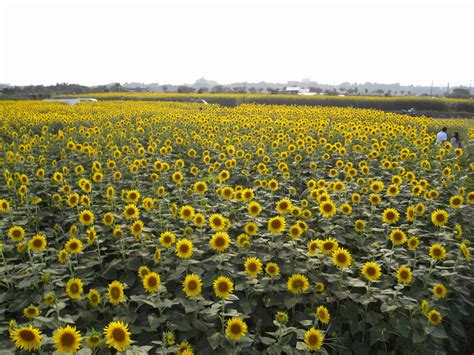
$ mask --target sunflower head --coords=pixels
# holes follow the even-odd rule
[[[247,333],[247,325],[242,319],[233,317],[235,318],[233,318],[227,321],[226,326],[225,332],[227,337],[233,341],[237,341]]]

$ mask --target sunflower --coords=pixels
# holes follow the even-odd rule
[[[151,272],[150,268],[148,266],[144,265],[143,265],[139,267],[138,272],[138,276],[142,279],[149,273]]]
[[[459,247],[465,258],[468,264],[471,260],[471,253],[467,245],[464,242],[460,244]]]
[[[224,276],[219,276],[218,278],[214,280],[213,284],[213,288],[216,296],[220,298],[225,299],[232,293],[234,289],[234,285],[233,283],[228,277]]]
[[[254,257],[250,257],[245,260],[244,265],[245,269],[245,273],[251,277],[257,277],[258,274],[262,272],[262,264],[259,258]]]
[[[287,323],[288,321],[288,314],[286,312],[282,311],[277,311],[276,315],[275,316],[275,321],[282,325]]]
[[[317,240],[313,240],[309,241],[307,246],[309,255],[312,256],[314,256],[318,254],[318,252],[320,241],[319,239],[315,239]]]
[[[189,298],[190,297],[195,297],[199,295],[200,295],[202,288],[202,283],[201,279],[198,275],[194,274],[188,274],[182,284],[183,290]]]
[[[87,296],[89,304],[93,307],[94,307],[100,304],[101,302],[101,296],[99,292],[95,289],[90,289],[90,290]]]
[[[399,283],[403,283],[405,285],[409,285],[412,281],[413,277],[412,272],[410,268],[406,266],[402,266],[398,268],[397,273],[396,275]]]
[[[250,236],[251,236],[255,235],[258,231],[259,228],[255,222],[249,222],[245,224],[244,229],[245,233]]]
[[[33,319],[39,316],[40,312],[38,308],[38,307],[31,305],[23,309],[23,314],[26,318],[31,319]]]
[[[192,347],[188,342],[184,341],[185,342],[181,342],[178,347],[179,348],[177,352],[176,351],[176,355],[193,355],[193,352]]]
[[[193,253],[193,246],[192,242],[188,239],[182,239],[177,242],[176,247],[176,252],[177,256],[183,259],[187,259],[191,257]]]
[[[338,243],[335,239],[331,238],[327,238],[319,243],[320,250],[325,254],[332,254],[335,249],[338,248]]]
[[[247,209],[249,215],[255,217],[256,217],[261,213],[262,209],[261,205],[257,202],[255,201],[253,201],[249,203]]]
[[[429,302],[427,300],[423,300],[421,303],[421,308],[424,315],[427,316],[427,315],[429,311]]]
[[[83,284],[81,279],[77,278],[72,278],[70,279],[69,279],[66,285],[66,292],[71,299],[78,299],[81,297],[83,290]]]
[[[161,250],[158,248],[156,248],[154,253],[153,258],[154,265],[157,265],[159,262],[161,258]]]
[[[454,208],[458,208],[463,204],[464,200],[462,196],[460,195],[455,195],[451,197],[449,202],[450,206]]]
[[[16,242],[21,241],[23,240],[25,236],[25,232],[23,228],[19,226],[13,226],[8,230],[8,234],[9,238]]]
[[[180,207],[180,218],[183,220],[189,220],[193,219],[195,212],[193,207],[188,205],[187,205]]]
[[[395,245],[403,245],[406,241],[407,237],[405,233],[401,230],[399,229],[395,229],[391,231],[390,235],[390,239],[394,246]]]
[[[416,236],[413,236],[409,238],[407,242],[408,248],[408,249],[413,250],[417,249],[419,245],[420,241],[419,240]]]
[[[363,232],[365,228],[366,222],[362,220],[358,219],[357,221],[356,219],[354,226],[354,230],[359,233]]]
[[[382,218],[385,223],[392,224],[396,223],[399,219],[400,215],[398,211],[396,209],[392,208],[388,208],[383,211]]]
[[[90,225],[94,223],[94,214],[89,210],[83,210],[82,212],[81,210],[79,217],[79,221],[84,225]]]
[[[292,204],[290,200],[288,199],[280,199],[276,204],[276,208],[277,212],[281,214],[285,214],[289,212],[292,207]]]
[[[124,301],[125,296],[124,295],[124,285],[120,282],[116,280],[114,281],[108,285],[108,294],[109,302],[114,305],[117,305]]]
[[[278,216],[271,218],[268,222],[268,231],[273,234],[279,234],[281,233],[285,230],[286,226],[286,222],[284,217],[280,216]]]
[[[176,238],[175,234],[169,231],[166,231],[162,233],[161,232],[159,240],[161,245],[165,248],[167,249],[171,247],[175,242]]]
[[[32,237],[32,239],[30,239],[28,244],[31,251],[35,252],[39,252],[43,251],[46,247],[47,243],[46,241],[46,237],[42,234],[41,233]]]
[[[139,200],[141,196],[140,192],[137,190],[129,190],[127,194],[127,200],[133,203],[137,203]]]
[[[215,231],[221,231],[225,229],[225,219],[222,215],[218,214],[212,214],[209,218],[209,226]]]
[[[333,216],[337,211],[335,204],[330,200],[320,203],[319,208],[320,213],[325,217],[328,218]]]
[[[194,215],[193,222],[196,227],[204,227],[206,223],[206,219],[203,213],[197,213]]]
[[[449,217],[447,212],[444,210],[436,209],[431,215],[431,220],[433,224],[439,227],[444,226],[447,222]]]
[[[123,214],[126,219],[131,219],[138,218],[139,216],[139,211],[138,207],[134,204],[129,204],[124,207]]]
[[[223,252],[228,248],[230,243],[230,239],[229,235],[225,232],[216,232],[212,237],[210,241],[210,245],[213,250],[217,252]]]
[[[194,183],[193,188],[196,193],[202,195],[206,192],[208,188],[206,182],[202,181],[199,181]]]
[[[78,193],[74,193],[69,195],[68,194],[67,201],[68,204],[71,208],[77,206],[79,202],[79,195]]]
[[[62,264],[67,260],[69,255],[68,253],[65,249],[61,249],[58,253],[57,257],[59,262]]]
[[[227,337],[233,341],[237,341],[243,336],[247,333],[247,326],[245,322],[243,320],[239,318],[233,317],[233,318],[227,321],[226,326],[225,332]]]
[[[306,330],[304,340],[309,350],[314,351],[320,350],[323,344],[324,336],[319,330],[318,330],[312,327],[307,332]]]
[[[28,326],[21,326],[13,329],[10,333],[11,340],[15,342],[16,348],[27,351],[32,351],[37,350],[40,348],[43,337],[41,333],[40,329],[34,327],[30,325]]]
[[[372,205],[376,205],[380,204],[381,200],[381,198],[379,194],[370,194],[369,199],[369,200]]]
[[[72,327],[68,325],[66,327],[62,327],[58,328],[54,334],[53,338],[55,343],[56,350],[59,352],[72,353],[76,352],[80,347],[80,345],[82,338],[79,331],[76,330],[76,327]]]
[[[379,279],[381,276],[381,267],[375,262],[367,262],[362,266],[361,271],[362,275],[367,278],[367,280],[371,281],[375,281]]]
[[[106,213],[105,213],[102,219],[103,224],[106,226],[112,226],[112,225],[114,222],[114,215],[110,212]]]
[[[54,292],[47,292],[46,294],[45,292],[43,299],[45,304],[49,306],[55,304],[56,300],[56,296]]]
[[[89,335],[86,339],[86,344],[92,349],[94,349],[100,346],[102,338],[100,333],[99,333],[95,331],[93,333]]]
[[[65,249],[66,249],[68,253],[73,254],[77,254],[81,252],[83,248],[83,244],[82,243],[79,239],[75,238],[71,238],[65,245]]]
[[[415,206],[411,205],[407,208],[405,216],[407,221],[412,222],[415,220],[416,212]]]
[[[104,334],[106,343],[109,348],[113,348],[112,347],[118,351],[123,351],[133,342],[130,338],[131,334],[128,329],[128,324],[124,323],[120,321],[110,322],[104,329]]]
[[[160,286],[161,282],[160,276],[155,272],[149,272],[143,277],[142,282],[144,287],[147,292],[152,293],[156,293]]]
[[[136,237],[140,235],[140,234],[143,230],[144,226],[144,223],[139,219],[133,222],[130,227],[131,234]]]
[[[430,324],[435,326],[440,324],[442,321],[442,317],[440,313],[436,310],[432,309],[427,315],[428,320]]]
[[[435,285],[434,284],[433,290],[432,288],[433,293],[436,298],[441,299],[445,297],[447,292],[446,288],[443,284],[439,283]]]
[[[332,254],[332,261],[334,265],[340,268],[344,268],[350,266],[352,262],[351,256],[350,254],[346,249],[339,247]]]
[[[0,212],[2,213],[6,213],[10,212],[10,203],[9,201],[4,199],[0,199]]]
[[[279,275],[280,271],[278,264],[277,264],[273,262],[268,262],[265,268],[265,272],[271,277],[275,277]]]
[[[289,279],[287,283],[287,287],[290,292],[296,295],[296,294],[304,292],[309,288],[309,282],[307,277],[301,274],[293,274]]]
[[[463,233],[463,229],[461,225],[460,224],[456,224],[454,228],[455,230],[455,237],[459,239],[460,238],[462,237]]]
[[[247,234],[243,233],[239,234],[241,235],[238,235],[236,243],[239,248],[248,248],[250,244],[250,238]]]
[[[317,307],[316,312],[315,312],[318,319],[322,324],[328,324],[330,320],[330,314],[328,310],[325,306],[321,305],[322,306]]]
[[[439,261],[445,259],[446,255],[446,250],[442,245],[438,244],[434,244],[430,247],[429,252],[429,256],[430,254],[431,258],[437,261]]]

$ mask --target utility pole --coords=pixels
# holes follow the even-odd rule
[[[469,95],[471,95],[471,85],[472,81],[470,79],[469,90]]]
[[[433,81],[432,79],[430,91],[430,96],[432,96],[433,92]]]
[[[447,95],[449,95],[450,91],[450,86],[448,81],[447,88]]]

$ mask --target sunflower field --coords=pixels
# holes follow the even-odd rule
[[[468,120],[443,121],[354,108],[243,104],[236,107],[173,102],[107,101],[68,106],[58,103],[31,101],[0,101],[0,260],[0,352],[103,354],[122,352],[130,354],[224,354],[387,353],[468,353],[474,334],[473,271],[471,261],[474,199],[473,124]],[[464,148],[434,142],[441,124],[460,131]]]

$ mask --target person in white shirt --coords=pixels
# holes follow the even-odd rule
[[[447,128],[445,127],[443,127],[441,131],[437,133],[436,143],[441,143],[448,140],[447,132]]]

